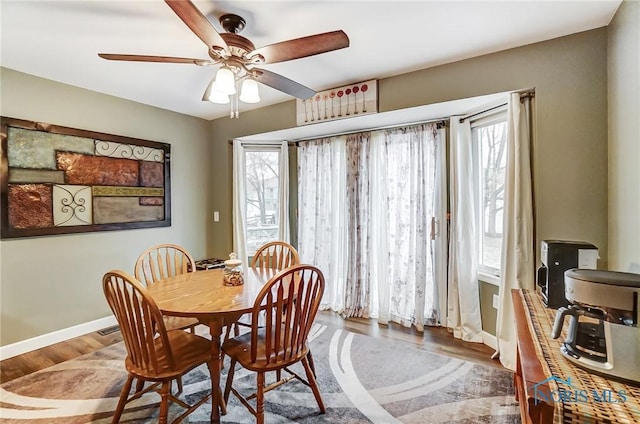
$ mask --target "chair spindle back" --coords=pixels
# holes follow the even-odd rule
[[[258,249],[252,259],[250,266],[256,269],[264,269],[268,268],[281,270],[300,263],[299,255],[296,249],[288,243],[281,241],[274,241],[265,244]]]
[[[161,244],[149,248],[142,253],[138,258],[135,265],[135,275],[137,279],[148,285],[167,278],[184,273],[196,271],[195,261],[191,255],[182,247],[174,244]]]
[[[294,265],[278,273],[264,286],[256,299],[252,312],[252,343],[251,359],[254,363],[260,359],[264,359],[269,363],[288,362],[306,354],[307,346],[307,338],[318,310],[324,289],[324,276],[318,268],[310,265]],[[261,315],[264,316],[265,346],[264,352],[260,353],[264,358],[258,358],[258,334],[260,330],[258,324]]]
[[[153,299],[141,283],[125,272],[116,270],[106,273],[103,278],[103,288],[106,299],[116,318],[120,327],[129,359],[136,367],[148,371],[159,370],[159,362],[161,358],[166,358],[171,369],[175,366],[172,351],[168,339],[162,315]]]

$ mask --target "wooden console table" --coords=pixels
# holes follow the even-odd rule
[[[528,424],[619,424],[640,423],[640,385],[622,381],[595,374],[576,365],[561,354],[560,347],[567,336],[567,325],[563,328],[561,338],[551,339],[551,331],[555,318],[556,310],[545,307],[536,291],[520,290],[512,290],[517,336],[517,359],[514,380],[516,391],[516,399],[520,404],[522,422]]]
[[[527,313],[519,290],[512,288],[512,296],[515,316],[517,343],[516,370],[514,376],[515,393],[516,399],[519,402],[522,422],[528,424],[547,424],[553,423],[553,417],[554,405],[537,400],[528,388],[544,380],[548,377],[545,373],[539,360],[535,349],[533,337],[527,318]],[[543,383],[540,388],[549,392],[549,384]]]

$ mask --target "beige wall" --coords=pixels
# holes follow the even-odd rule
[[[537,120],[534,159],[534,175],[537,229],[536,251],[539,256],[539,240],[555,238],[588,241],[598,246],[603,259],[599,265],[605,268],[607,253],[607,31],[603,28],[561,38],[385,79],[379,81],[379,108],[381,112],[506,91],[535,87]],[[214,209],[221,210],[221,221],[213,226],[214,255],[225,255],[232,247],[231,218],[231,149],[227,141],[237,137],[266,132],[295,126],[295,102],[292,101],[240,114],[239,120],[223,118],[211,122],[214,146],[212,161],[218,194],[213,201]]]
[[[209,172],[209,123],[206,121],[34,77],[3,68],[0,75],[1,88],[1,114],[5,116],[157,141],[171,144],[172,210],[172,226],[164,228],[105,232],[6,240],[0,242],[1,331],[0,344],[5,345],[111,315],[102,293],[101,276],[108,270],[118,268],[132,273],[136,257],[146,247],[159,242],[175,242],[188,248],[198,259],[207,255],[211,205],[209,191],[201,189],[211,178]]]
[[[496,331],[497,309],[493,307],[493,295],[497,296],[499,292],[499,288],[497,285],[489,283],[483,281],[479,281],[479,287],[480,307],[482,323],[482,330],[487,333],[494,336],[496,335]]]
[[[640,273],[640,1],[623,1],[608,29],[608,81],[609,121],[608,203],[609,211],[609,265],[612,270]]]

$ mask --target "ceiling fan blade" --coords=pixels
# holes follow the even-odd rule
[[[255,77],[257,81],[285,93],[301,99],[307,99],[315,95],[315,91],[305,86],[276,73],[263,69],[254,68],[250,71]]]
[[[250,57],[257,55],[261,55],[265,59],[263,63],[276,63],[306,57],[344,48],[349,47],[349,38],[343,30],[336,31],[313,35],[268,45],[255,50],[248,55]]]
[[[135,55],[123,54],[111,54],[99,53],[98,56],[105,59],[109,60],[128,61],[149,62],[172,63],[176,63],[195,64],[201,66],[216,64],[211,60],[207,60],[191,58],[170,57],[164,56]]]
[[[225,41],[208,20],[195,6],[191,1],[183,0],[164,0],[169,6],[178,16],[194,33],[199,38],[210,48],[216,46],[222,47],[227,52],[229,52],[229,47]]]

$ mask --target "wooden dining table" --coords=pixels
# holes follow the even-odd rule
[[[220,414],[226,414],[226,408],[220,386],[221,362],[221,337],[223,328],[236,322],[243,314],[251,312],[256,298],[264,284],[277,273],[275,269],[258,270],[250,268],[244,271],[244,284],[237,286],[228,286],[224,285],[222,269],[217,269],[187,273],[162,280],[148,286],[148,290],[163,314],[171,316],[190,317],[198,319],[200,323],[207,325],[210,329],[213,368],[212,379],[212,402],[211,423],[220,423]]]

